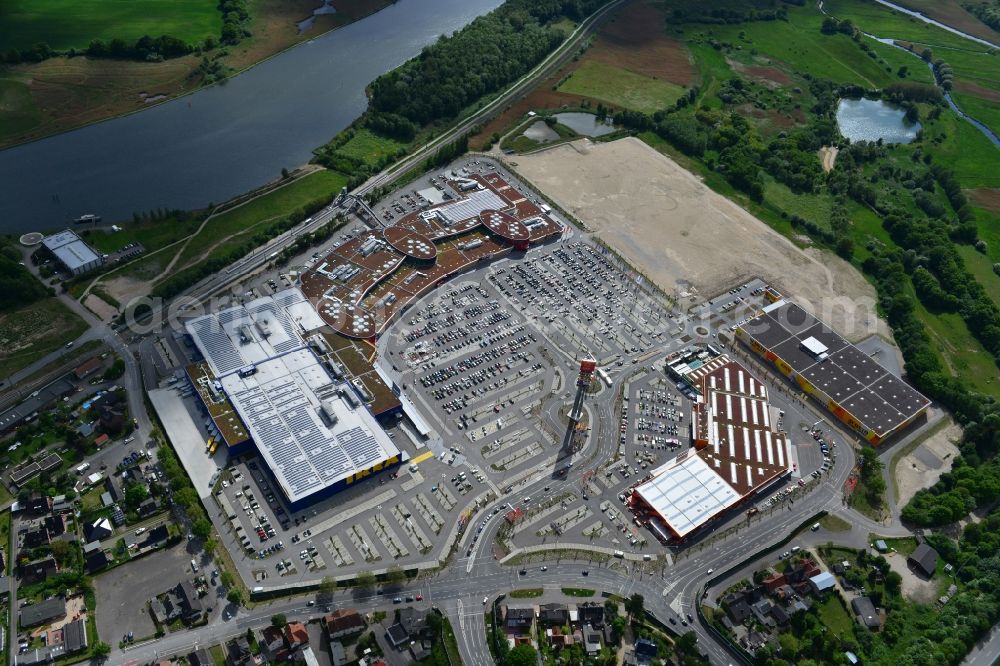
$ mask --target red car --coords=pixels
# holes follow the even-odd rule
[[[418,601],[422,601],[423,599],[422,595],[418,594],[415,596],[415,600]]]

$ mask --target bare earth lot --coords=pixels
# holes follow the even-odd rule
[[[959,451],[954,442],[961,440],[962,430],[958,424],[949,421],[949,424],[928,438],[899,461],[896,468],[896,478],[899,494],[897,505],[902,506],[909,502],[918,489],[931,487],[944,472],[951,470],[953,460]]]
[[[702,298],[711,298],[752,277],[759,276],[819,316],[852,341],[876,332],[891,338],[888,326],[874,315],[875,291],[851,265],[828,253],[800,249],[739,206],[716,193],[668,157],[635,138],[626,138],[597,145],[585,139],[517,158],[517,170],[669,293],[695,292]]]

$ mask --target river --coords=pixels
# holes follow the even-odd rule
[[[308,161],[312,151],[351,123],[366,109],[365,88],[372,80],[418,54],[422,48],[502,4],[502,0],[401,0],[376,14],[305,43],[264,62],[221,85],[208,88],[143,111],[12,148],[0,152],[0,234],[56,229],[83,213],[96,213],[109,222],[131,219],[132,212],[162,207],[192,209],[223,201],[278,177],[282,168],[292,168]]]

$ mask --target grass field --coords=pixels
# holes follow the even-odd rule
[[[172,243],[187,237],[196,230],[200,223],[197,219],[181,221],[171,218],[165,220],[138,223],[130,222],[125,222],[118,224],[123,229],[118,232],[114,232],[99,230],[90,230],[83,232],[83,236],[90,245],[103,252],[109,253],[117,250],[132,242],[141,242],[149,253]]]
[[[202,231],[192,239],[182,253],[175,268],[182,269],[209,252],[220,252],[242,241],[246,236],[255,233],[264,224],[281,218],[297,208],[318,198],[333,198],[347,182],[347,176],[334,171],[323,170],[314,172],[209,220]]]
[[[844,607],[836,594],[828,593],[822,601],[816,604],[819,616],[826,628],[831,632],[840,637],[849,638],[853,636],[853,620]]]
[[[1000,277],[992,269],[993,263],[989,257],[977,251],[973,247],[966,245],[959,245],[957,249],[963,260],[966,267],[984,288],[994,302],[1000,307]]]
[[[32,363],[50,352],[60,349],[68,342],[77,338],[87,330],[87,324],[59,300],[53,297],[44,299],[31,305],[0,315],[0,377],[6,377]]]
[[[0,49],[18,48],[24,49],[43,41],[56,50],[83,49],[94,39],[109,41],[115,37],[131,42],[145,35],[154,37],[169,35],[190,43],[200,42],[206,37],[218,38],[222,27],[222,16],[217,3],[212,0],[4,0],[0,5]]]
[[[385,137],[380,136],[364,128],[357,131],[353,137],[336,151],[340,153],[361,160],[369,165],[380,164],[385,157],[395,155],[401,150],[407,148],[407,145]]]
[[[976,48],[981,50],[986,47],[925,22],[869,0],[825,0],[824,7],[830,14],[841,19],[849,19],[867,31],[882,37],[961,49]]]
[[[651,113],[674,104],[685,91],[680,86],[641,75],[602,62],[586,61],[559,88],[560,92],[582,95],[628,109]]]
[[[963,7],[964,0],[898,0],[895,4],[920,12],[940,22],[980,38],[996,43],[1000,36]]]
[[[0,140],[4,134],[16,134],[30,130],[41,122],[42,113],[32,102],[30,89],[23,76],[0,69],[0,110],[3,120],[0,132]]]

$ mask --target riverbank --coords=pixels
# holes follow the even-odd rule
[[[394,0],[337,0],[337,13],[317,15],[308,30],[299,34],[298,23],[310,15],[321,0],[280,0],[273,2],[256,1],[253,5],[252,36],[234,47],[220,48],[203,55],[218,64],[223,77],[205,75],[202,70],[202,55],[192,55],[160,62],[141,62],[122,60],[58,57],[39,62],[0,67],[0,150],[144,111],[169,101],[218,85],[294,48],[373,14],[392,4]]]

